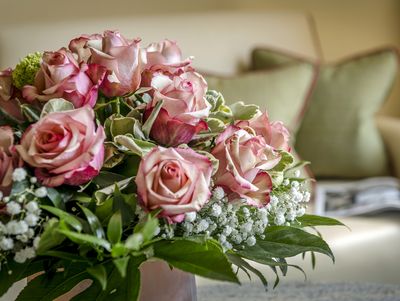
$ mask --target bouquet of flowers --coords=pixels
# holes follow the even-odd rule
[[[128,39],[115,31],[106,31],[102,34],[83,35],[70,41],[68,48],[31,54],[22,59],[15,67],[0,72],[0,295],[4,294],[13,283],[34,274],[39,274],[19,295],[18,300],[52,300],[65,293],[85,279],[93,280],[92,285],[72,300],[137,300],[140,290],[140,265],[154,258],[167,262],[171,267],[208,278],[238,283],[237,270],[255,273],[266,286],[268,280],[246,260],[251,260],[271,267],[277,276],[275,284],[290,265],[285,258],[308,252],[319,252],[334,258],[331,250],[320,236],[309,232],[305,228],[323,225],[340,225],[336,220],[304,214],[310,197],[305,180],[298,171],[307,163],[296,162],[290,152],[289,133],[281,122],[271,122],[266,112],[261,112],[257,106],[240,102],[228,106],[220,92],[208,90],[206,80],[192,68],[192,58],[184,59],[176,43],[168,40],[142,47],[139,39]]]

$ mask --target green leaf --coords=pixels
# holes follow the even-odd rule
[[[306,227],[325,226],[347,226],[345,225],[341,222],[333,218],[321,216],[304,214],[303,216],[297,218],[297,220],[300,224],[301,227]]]
[[[230,109],[232,110],[233,118],[236,120],[248,120],[252,118],[258,113],[260,112],[258,107],[257,105],[249,104],[245,104],[244,102],[240,101],[230,105]]]
[[[215,118],[207,118],[206,121],[208,125],[209,129],[212,133],[218,133],[222,132],[225,128],[226,127],[224,122],[219,119]]]
[[[41,205],[40,207],[58,217],[77,231],[79,232],[82,231],[82,225],[80,221],[74,216],[60,209],[53,207],[45,205]]]
[[[38,248],[36,252],[40,255],[57,246],[58,246],[64,241],[65,237],[58,232],[59,226],[59,221],[55,218],[51,218],[45,225],[45,227],[40,239]]]
[[[105,290],[107,286],[107,273],[105,267],[101,264],[95,266],[87,268],[87,272],[97,280],[100,284],[102,288],[102,290]]]
[[[124,178],[126,179],[116,182],[115,182],[111,185],[103,188],[97,191],[97,192],[102,193],[107,195],[111,194],[115,192],[115,187],[118,186],[120,190],[124,189],[125,188],[129,185],[133,178],[134,177],[130,177],[128,178]]]
[[[114,138],[114,142],[124,147],[134,154],[135,154],[141,157],[145,156],[148,153],[156,146],[155,144],[147,141],[145,141],[138,139],[125,135],[119,135]]]
[[[23,115],[29,122],[33,123],[38,121],[40,117],[40,111],[32,105],[26,104],[21,104],[21,110]]]
[[[104,160],[103,167],[108,168],[112,168],[116,166],[122,162],[125,157],[125,154],[120,152],[117,146],[112,142],[108,142],[110,141],[104,143],[105,151],[105,155]]]
[[[69,267],[70,272],[68,276],[63,272],[58,272],[50,277],[46,273],[38,276],[27,284],[27,285],[19,295],[16,301],[51,301],[64,294],[71,290],[75,286],[82,281],[91,277],[86,271],[86,265],[76,264]]]
[[[73,110],[74,108],[73,104],[70,102],[62,98],[55,98],[46,102],[43,108],[41,113],[40,118],[42,118],[48,114],[54,112],[59,112]]]
[[[188,240],[177,240],[173,241],[159,241],[154,243],[154,257],[167,261],[172,266],[187,272],[195,274],[204,277],[224,281],[239,283],[237,276],[233,273],[231,265],[218,243],[210,240],[204,245]]]
[[[136,203],[136,199],[134,195],[132,194],[125,194],[121,193],[120,188],[116,184],[114,188],[113,206],[113,210],[114,212],[119,211],[121,212],[123,226],[125,226],[129,225],[134,218],[135,216]]]
[[[109,222],[107,230],[107,236],[109,241],[113,244],[119,243],[122,237],[122,222],[121,213],[122,212],[118,211],[114,213]]]
[[[285,151],[280,151],[281,159],[279,163],[272,169],[273,171],[282,172],[291,167],[294,162],[294,156],[289,153]]]
[[[225,101],[222,94],[220,92],[213,90],[208,90],[206,93],[206,99],[211,105],[211,112],[213,112],[219,110],[220,107],[225,104]]]
[[[255,274],[261,281],[264,286],[265,290],[268,290],[268,282],[264,275],[258,270],[252,266],[246,261],[239,256],[233,253],[228,253],[227,256],[230,261],[237,266],[243,269],[248,270],[249,270]]]
[[[113,265],[107,269],[107,287],[105,291],[101,290],[100,286],[97,282],[92,284],[89,288],[71,299],[71,301],[86,301],[90,300],[103,301],[107,301],[138,300],[140,289],[140,274],[139,265],[143,262],[144,258],[137,258],[131,257],[128,264],[126,276],[125,278],[122,277],[118,269]]]
[[[113,187],[116,183],[123,181],[128,177],[126,177],[117,173],[115,173],[107,171],[101,171],[98,176],[95,177],[92,182],[96,184],[98,187],[102,189],[111,186]]]
[[[264,240],[259,239],[254,247],[248,247],[243,251],[251,252],[255,254],[259,254],[256,249],[258,248],[262,249],[264,256],[282,258],[291,257],[308,251],[312,251],[324,254],[330,257],[334,260],[334,255],[326,242],[318,236],[309,233],[297,228],[286,226],[269,226],[266,231]]]
[[[113,262],[115,266],[119,272],[122,278],[124,278],[126,277],[127,269],[130,258],[131,257],[125,256],[127,257],[117,258],[119,259],[114,259]]]
[[[58,208],[62,210],[65,210],[65,203],[74,195],[71,195],[70,191],[64,191],[64,192],[60,189],[56,189],[48,187],[47,190],[47,195],[49,199],[50,199],[54,206],[54,207]]]
[[[73,262],[83,262],[88,263],[89,261],[89,259],[81,256],[74,253],[62,252],[64,251],[48,250],[50,251],[41,252],[40,255],[45,256],[54,257],[62,259]]]
[[[154,217],[150,214],[147,214],[144,221],[139,222],[135,227],[134,232],[137,233],[141,233],[143,237],[144,242],[150,241],[155,235],[158,228],[159,223],[158,218]]]
[[[112,117],[111,121],[110,130],[112,136],[114,137],[119,135],[132,134],[133,134],[134,128],[135,123],[139,121],[134,118],[130,117]]]
[[[13,260],[8,260],[7,264],[3,263],[0,270],[0,297],[4,295],[14,283],[27,277],[44,270],[44,265],[46,261],[45,259],[33,259],[35,260],[28,261],[22,264],[17,263]],[[9,270],[13,272],[9,275]]]
[[[98,238],[98,237],[86,234],[78,233],[66,230],[58,230],[58,232],[64,235],[72,241],[78,244],[84,244],[93,246],[102,247],[108,251],[112,250],[111,249],[110,243],[106,240]]]
[[[102,226],[97,216],[91,211],[87,208],[79,204],[78,205],[81,209],[85,215],[89,225],[91,229],[93,234],[99,238],[105,238],[105,234]]]
[[[140,250],[141,247],[143,243],[143,234],[141,233],[133,233],[135,234],[130,235],[125,242],[125,247],[128,249],[136,251]]]
[[[153,109],[150,115],[142,127],[142,130],[146,138],[148,138],[150,134],[151,129],[161,109],[163,104],[163,100],[159,100]]]

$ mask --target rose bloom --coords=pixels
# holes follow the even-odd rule
[[[79,63],[83,62],[87,63],[89,61],[91,54],[90,46],[95,47],[101,49],[102,41],[102,35],[100,34],[92,34],[90,35],[84,34],[70,41],[70,42],[68,47],[71,52],[76,54]]]
[[[104,156],[104,148],[103,144],[105,137],[104,129],[100,126],[95,130],[94,113],[90,106],[85,106],[79,109],[68,111],[50,113],[28,128],[22,136],[20,144],[15,147],[24,161],[35,168],[35,174],[38,178],[45,186],[54,187],[64,184],[73,185],[80,185],[86,183],[97,175],[102,167]]]
[[[22,116],[20,107],[18,102],[15,98],[16,90],[13,86],[12,81],[12,68],[7,69],[0,72],[0,109],[5,113],[11,117],[19,121],[23,121],[23,116]]]
[[[5,126],[1,126],[0,129],[0,190],[4,195],[8,195],[10,191],[12,183],[12,175],[15,168],[21,167],[23,162],[20,160],[18,155],[15,151],[13,146],[14,140],[14,136],[11,127]]]
[[[41,101],[47,101],[54,98],[63,98],[73,103],[76,108],[89,104],[92,108],[97,100],[99,86],[103,80],[106,71],[104,67],[97,65],[83,63],[79,65],[71,52],[65,48],[62,48],[55,52],[45,52],[43,55],[43,60],[41,67],[36,76],[34,86],[28,85],[22,88],[23,97],[30,101],[38,100]]]
[[[163,209],[160,215],[167,218],[171,222],[179,222],[183,221],[185,212],[198,212],[208,200],[210,196],[210,192],[209,188],[212,171],[212,165],[209,159],[205,156],[199,154],[188,148],[170,148],[156,147],[142,159],[135,181],[137,186],[137,191],[141,205],[147,211],[152,211],[160,208]]]
[[[239,128],[235,126],[230,126],[222,133],[217,137],[216,144],[211,153],[219,162],[219,167],[217,172],[214,177],[215,179],[215,185],[220,186],[227,192],[229,198],[234,199],[238,197],[246,199],[248,204],[260,207],[266,205],[269,201],[269,196],[272,186],[272,182],[269,175],[266,171],[272,168],[279,163],[280,157],[270,146],[268,146],[262,136],[257,136],[247,130]]]
[[[158,102],[163,100],[163,105],[151,129],[150,136],[158,143],[167,146],[177,146],[177,145],[190,142],[195,134],[202,130],[208,129],[206,122],[202,119],[207,117],[211,107],[204,97],[207,90],[207,84],[202,76],[195,72],[187,72],[177,76],[170,77],[162,74],[156,75],[152,80],[152,85],[154,92],[152,101],[148,104],[144,114],[144,119],[146,120]]]
[[[117,31],[105,31],[102,39],[102,43],[92,43],[90,48],[91,52],[90,62],[106,67],[107,71],[107,75],[101,86],[101,91],[108,97],[122,96],[129,93],[135,92],[139,87],[141,80],[141,73],[146,61],[145,52],[140,49],[140,39],[129,40],[124,37]]]
[[[273,147],[275,150],[279,150],[290,151],[289,141],[290,139],[290,134],[288,130],[282,122],[278,121],[274,122],[270,122],[269,119],[268,114],[265,112],[254,117],[248,121],[239,121],[236,125],[242,128],[249,127],[254,130],[256,134],[262,136],[265,140],[268,145]]]

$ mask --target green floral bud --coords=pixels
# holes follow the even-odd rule
[[[41,59],[43,54],[39,52],[36,52],[28,55],[20,61],[12,72],[12,76],[14,84],[18,89],[22,89],[23,86],[28,85],[33,85],[36,74],[40,68]]]

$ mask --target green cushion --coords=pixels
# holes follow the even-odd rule
[[[224,96],[226,101],[230,104],[238,101],[242,101],[259,105],[261,109],[268,111],[271,120],[275,120],[283,121],[293,132],[297,131],[310,91],[316,75],[315,68],[312,64],[306,63],[297,63],[292,65],[275,68],[271,70],[245,73],[231,77],[224,77],[212,75],[206,75],[205,77],[210,88],[221,92]]]
[[[397,73],[398,65],[397,53],[392,49],[385,49],[353,58],[342,62],[336,65],[328,65],[320,67],[320,74],[307,111],[296,138],[296,149],[302,158],[312,162],[311,168],[317,177],[327,177],[356,178],[387,175],[389,174],[388,162],[383,142],[375,124],[374,116],[388,96]],[[283,63],[280,59],[274,60],[275,55],[268,56],[272,51],[259,49],[253,52],[253,65],[255,69],[272,67]],[[264,62],[262,58],[268,57]]]

